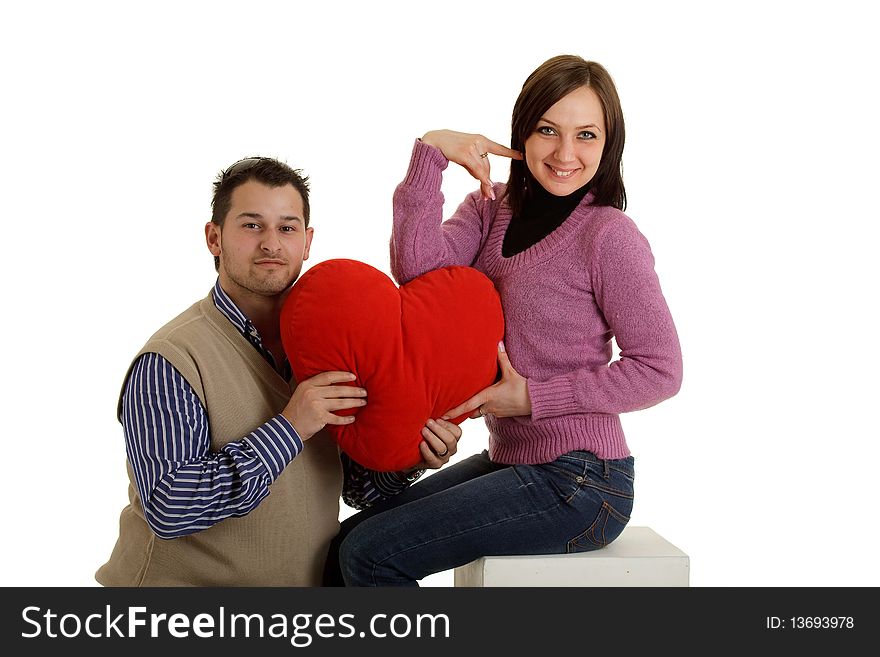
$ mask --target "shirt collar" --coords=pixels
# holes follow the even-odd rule
[[[281,364],[277,363],[271,353],[263,345],[261,337],[256,327],[222,288],[218,277],[212,292],[215,304],[219,312],[227,318],[257,350],[278,373],[287,380],[291,377],[290,365],[287,359],[283,358]]]
[[[222,288],[218,277],[213,290],[213,296],[216,307],[258,351],[274,368],[285,376],[290,377],[287,373],[289,365],[286,360],[279,366],[272,355],[263,345],[261,337],[256,327]]]
[[[218,277],[213,290],[214,301],[217,308],[245,337],[249,336],[255,338],[260,339],[258,332],[253,324],[222,288]]]

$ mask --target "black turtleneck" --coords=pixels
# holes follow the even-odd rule
[[[578,205],[589,190],[589,182],[568,196],[556,196],[546,191],[536,180],[531,186],[532,194],[525,200],[521,213],[517,216],[512,217],[506,231],[502,245],[502,257],[510,257],[525,250],[542,240],[559,227]]]

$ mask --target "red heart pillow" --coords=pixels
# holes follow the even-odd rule
[[[420,462],[421,429],[429,418],[437,418],[495,381],[497,370],[497,344],[503,338],[504,327],[500,299],[490,279],[471,267],[448,267],[429,272],[398,288],[387,275],[364,263],[345,259],[323,261],[307,271],[292,288],[281,312],[282,343],[298,382],[324,371],[350,371],[358,376],[353,384],[367,389],[367,406],[339,414],[358,414],[352,425],[326,427],[345,453],[366,467],[381,471],[397,471]],[[464,416],[452,420],[460,424]]]

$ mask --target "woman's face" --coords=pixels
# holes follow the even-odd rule
[[[565,196],[577,190],[593,178],[599,166],[604,145],[606,141],[606,131],[602,106],[597,94],[590,88],[585,86],[572,91],[549,108],[538,121],[534,130],[525,142],[525,160],[531,174],[547,192],[559,196]]]

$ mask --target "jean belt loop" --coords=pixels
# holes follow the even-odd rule
[[[603,459],[602,462],[603,462],[604,474],[604,478],[607,479],[609,478],[610,469],[609,464],[607,459]]]

